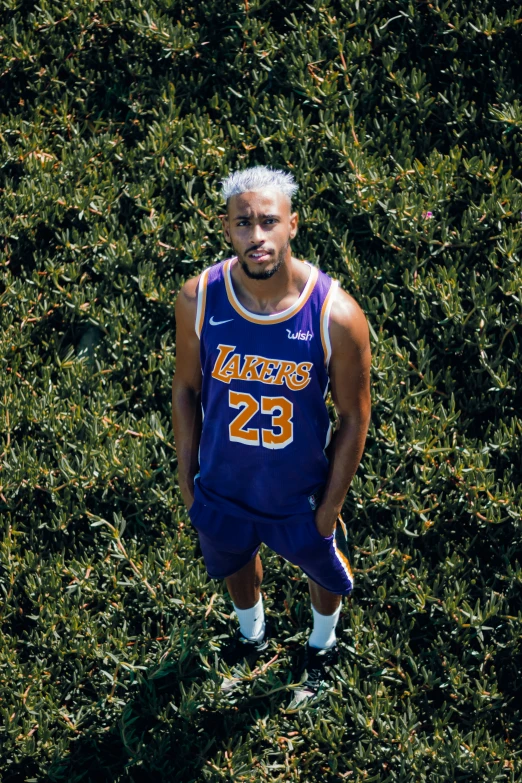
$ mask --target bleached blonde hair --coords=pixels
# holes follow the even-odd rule
[[[235,172],[231,174],[221,182],[222,186],[222,194],[226,204],[232,196],[239,195],[245,192],[258,191],[267,188],[271,188],[286,195],[290,201],[297,191],[299,187],[292,174],[283,171],[279,169],[274,169],[267,166],[259,165]]]

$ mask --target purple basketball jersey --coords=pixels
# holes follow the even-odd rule
[[[331,306],[337,284],[311,264],[309,278],[298,300],[283,312],[263,316],[246,311],[236,296],[231,275],[232,258],[207,269],[200,276],[195,329],[200,339],[203,424],[200,445],[200,472],[195,483],[196,496],[206,503],[241,517],[276,521],[311,511],[327,478],[328,464],[324,451],[331,437],[331,428],[325,401],[328,385],[328,367],[331,351],[328,326]]]

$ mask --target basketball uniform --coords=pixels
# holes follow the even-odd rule
[[[255,555],[262,541],[331,592],[346,595],[352,590],[353,579],[346,548],[346,530],[341,518],[333,535],[325,538],[317,530],[314,517],[329,472],[325,450],[333,434],[325,401],[328,389],[328,366],[330,358],[329,316],[337,283],[309,263],[309,277],[297,301],[283,312],[266,315],[251,313],[240,302],[234,290],[231,269],[236,261],[233,257],[204,270],[199,280],[195,329],[200,341],[202,376],[202,429],[199,454],[200,469],[195,481],[195,499],[189,513],[198,533],[209,576],[221,579],[238,571]]]

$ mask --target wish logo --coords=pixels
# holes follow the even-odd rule
[[[305,332],[300,331],[293,333],[288,329],[286,329],[287,334],[289,339],[303,340],[305,341],[312,340],[314,334],[309,331]]]

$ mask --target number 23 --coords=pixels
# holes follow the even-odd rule
[[[260,446],[260,434],[262,446],[271,449],[280,449],[285,447],[293,441],[293,403],[284,397],[261,397],[261,406],[253,396],[247,393],[242,393],[229,390],[229,403],[230,407],[241,410],[229,425],[229,436],[232,441],[254,446]],[[261,413],[272,415],[272,427],[279,428],[278,433],[271,429],[247,428],[248,423],[261,407]]]

